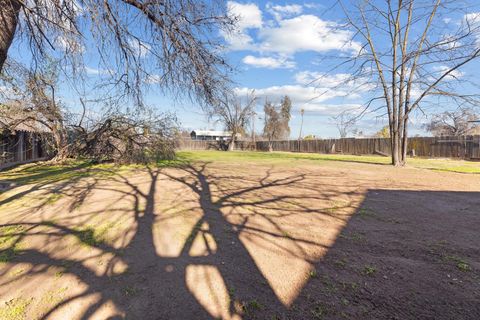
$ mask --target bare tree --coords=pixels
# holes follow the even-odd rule
[[[224,92],[223,99],[218,99],[209,112],[209,117],[215,118],[224,125],[225,129],[231,132],[231,138],[229,142],[229,150],[234,150],[236,140],[238,135],[246,132],[246,128],[254,113],[254,108],[256,101],[254,90],[246,97],[246,101],[243,102],[240,98],[234,95],[231,91]]]
[[[0,0],[0,71],[2,71],[11,45],[17,40],[22,49],[30,48],[34,64],[43,61],[47,55],[65,59],[64,71],[71,75],[83,69],[78,67],[86,47],[96,46],[101,66],[110,77],[108,84],[121,89],[124,94],[135,96],[137,104],[142,104],[141,96],[142,88],[146,83],[158,83],[162,90],[169,90],[178,94],[187,94],[212,100],[226,82],[228,67],[221,54],[220,44],[217,40],[219,29],[229,33],[237,18],[227,15],[224,1],[181,0],[155,0],[151,1],[133,0],[91,0],[71,1],[49,0]]]
[[[13,130],[17,125],[24,125],[43,128],[52,134],[53,142],[52,149],[55,150],[55,160],[63,160],[67,155],[67,143],[66,130],[64,122],[65,113],[62,109],[62,105],[58,99],[57,94],[58,84],[57,80],[58,72],[58,63],[51,61],[47,61],[35,72],[31,72],[20,65],[16,65],[15,71],[18,76],[10,82],[11,88],[15,93],[7,102],[2,115],[9,123]]]
[[[367,83],[372,95],[364,107],[382,111],[388,118],[392,151],[392,165],[403,165],[406,161],[408,142],[408,130],[409,118],[414,111],[420,109],[434,99],[452,99],[466,103],[475,103],[477,97],[466,93],[459,84],[463,82],[461,68],[475,60],[480,56],[478,41],[480,33],[480,15],[466,12],[468,7],[464,1],[442,0],[392,0],[381,2],[370,0],[340,0],[340,5],[346,17],[347,26],[355,31],[350,47],[357,48],[359,53],[342,60],[342,66],[346,65],[353,71],[352,78],[358,82]],[[457,20],[449,24],[447,19],[452,17]]]
[[[471,109],[460,108],[459,110],[453,111],[446,111],[442,113],[434,115],[429,123],[424,126],[426,130],[430,132],[436,136],[448,135],[453,136],[461,136],[471,134],[476,130],[480,129],[480,125],[474,123],[474,120],[478,118],[478,114],[477,114]]]
[[[335,124],[339,132],[341,138],[346,138],[348,134],[353,128],[355,125],[357,121],[357,116],[353,115],[346,111],[344,111],[333,117],[331,119]]]
[[[146,112],[131,114],[108,113],[88,127],[75,125],[71,127],[71,133],[74,137],[69,146],[69,152],[71,156],[87,158],[97,161],[113,161],[121,163],[144,163],[155,162],[166,159],[173,159],[174,155],[175,142],[178,131],[175,115],[164,113]]]

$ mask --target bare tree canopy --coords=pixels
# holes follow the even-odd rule
[[[434,115],[429,123],[425,125],[425,129],[430,132],[435,136],[443,136],[441,135],[455,136],[472,135],[470,134],[480,133],[480,125],[474,122],[474,121],[480,117],[479,115],[475,113],[472,109],[461,108],[455,111],[446,111],[442,113]]]
[[[3,68],[10,48],[16,43],[22,50],[29,48],[31,52],[31,61],[34,65],[49,56],[64,59],[67,72],[73,74],[81,69],[82,56],[86,54],[86,47],[91,54],[92,48],[97,50],[99,64],[110,77],[110,84],[122,89],[125,94],[135,95],[138,104],[142,85],[146,83],[158,83],[161,89],[180,94],[187,94],[212,100],[218,89],[222,89],[227,79],[228,67],[222,56],[220,43],[217,39],[220,30],[230,31],[237,19],[227,15],[224,1],[162,0],[147,1],[139,0],[80,0],[76,1],[54,0],[0,0],[0,72]]]
[[[177,126],[175,116],[168,113],[158,113],[148,108],[143,108],[131,113],[123,113],[118,106],[110,105],[103,109],[102,115],[93,118],[88,116],[85,108],[80,116],[76,117],[65,108],[57,95],[59,64],[54,61],[47,61],[35,73],[19,66],[15,69],[19,72],[13,87],[16,99],[8,101],[6,105],[0,105],[0,112],[2,120],[6,120],[10,130],[14,131],[19,126],[30,126],[34,128],[39,128],[52,134],[46,136],[51,144],[49,149],[54,150],[54,161],[62,161],[68,158],[84,158],[96,161],[134,162],[146,162],[172,158],[174,154],[174,141]]]
[[[224,125],[225,129],[231,132],[231,138],[229,142],[229,150],[234,150],[237,137],[240,134],[244,134],[246,130],[245,130],[251,119],[253,114],[256,101],[255,93],[253,90],[243,101],[232,93],[232,91],[226,91],[221,99],[218,99],[216,103],[212,107],[209,112],[209,117],[214,118]]]
[[[335,124],[339,132],[341,138],[346,138],[348,134],[352,130],[355,125],[357,121],[357,115],[351,113],[347,111],[344,111],[333,117],[331,119]]]
[[[347,26],[355,31],[351,46],[358,49],[358,53],[348,57],[340,57],[342,62],[336,67],[348,68],[353,75],[346,81],[369,87],[368,91],[371,95],[364,107],[382,112],[388,118],[392,149],[392,165],[404,165],[407,156],[409,119],[415,110],[420,110],[429,102],[454,100],[458,103],[471,104],[478,102],[476,94],[470,94],[462,90],[466,81],[462,77],[462,69],[480,56],[480,14],[466,12],[470,7],[462,1],[444,0],[408,0],[374,1],[341,0],[339,3],[346,18]]]

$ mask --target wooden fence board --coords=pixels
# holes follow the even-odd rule
[[[289,140],[273,141],[271,143],[273,151],[299,152],[310,153],[337,153],[357,155],[369,155],[378,154],[391,155],[390,139],[386,138],[344,138],[342,139]],[[457,137],[453,136],[433,137],[415,137],[409,138],[408,153],[411,154],[415,149],[415,155],[420,157],[474,159],[480,159],[480,135],[475,136],[463,136]],[[178,150],[196,150],[221,149],[226,147],[215,141],[184,140],[179,140],[177,147]],[[269,151],[269,141],[256,141],[255,147],[251,141],[240,141],[236,143],[236,150],[246,150]]]

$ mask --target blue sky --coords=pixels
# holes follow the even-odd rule
[[[258,97],[256,127],[259,134],[263,124],[262,113],[262,105],[266,98],[277,104],[284,95],[289,95],[293,103],[292,118],[290,123],[292,139],[298,137],[300,126],[300,110],[305,109],[303,135],[312,134],[324,138],[338,136],[338,130],[330,118],[342,111],[358,109],[369,97],[368,87],[358,91],[349,86],[333,87],[350,75],[348,68],[331,70],[331,64],[321,58],[326,55],[339,56],[348,56],[359,50],[360,44],[355,41],[350,41],[353,35],[352,30],[337,28],[343,17],[338,7],[332,7],[335,1],[227,1],[227,7],[231,13],[239,17],[238,30],[232,34],[218,34],[219,38],[225,43],[227,61],[237,70],[233,76],[237,92],[242,97],[253,89]],[[208,121],[199,106],[188,100],[174,101],[152,85],[145,99],[149,105],[156,106],[159,110],[176,112],[182,126],[187,129],[223,129],[221,124]],[[85,56],[86,72],[92,83],[102,77],[106,71],[99,65],[97,56],[87,48]],[[385,119],[377,114],[371,114],[359,121],[357,128],[368,134],[373,134],[386,124]],[[78,99],[67,85],[63,83],[61,93],[63,101],[70,107],[74,109],[78,107]],[[422,113],[413,119],[411,134],[424,133],[419,126],[427,119]],[[27,61],[31,58],[20,44],[10,53],[22,61]],[[470,65],[468,69],[459,71],[462,77],[475,76],[480,69],[478,63]],[[453,16],[439,19],[447,28],[460,18]],[[94,99],[96,92],[89,91],[89,97]],[[442,105],[443,109],[448,109],[449,105]],[[89,80],[85,87],[89,90]]]
[[[283,95],[289,95],[293,103],[292,119],[290,124],[292,138],[298,137],[300,126],[300,110],[305,108],[303,135],[312,134],[321,137],[338,137],[338,131],[331,117],[345,110],[355,112],[370,98],[368,86],[355,91],[351,86],[335,86],[351,75],[348,67],[332,69],[333,64],[321,57],[326,55],[339,56],[350,56],[359,50],[360,42],[351,41],[353,34],[352,30],[339,28],[344,16],[334,1],[227,1],[229,11],[240,18],[238,32],[225,36],[229,61],[240,70],[234,78],[238,85],[237,91],[241,95],[245,95],[253,88],[262,103],[266,98],[277,103]],[[366,115],[356,126],[366,134],[372,134],[387,124],[385,117],[377,113]],[[415,114],[412,118],[410,134],[426,134],[422,129],[422,124],[427,121],[430,111],[429,107],[425,104],[422,111]],[[439,15],[435,23],[439,24],[447,30],[454,29],[456,23],[462,19],[461,13],[452,13],[448,16]],[[197,114],[180,113],[185,126],[191,128],[199,127],[206,128],[214,126],[201,121]],[[478,63],[473,63],[458,72],[461,77],[475,76],[480,69]],[[438,101],[435,112],[452,108],[447,102]],[[261,103],[257,106],[259,117],[255,128],[262,128],[262,107]],[[478,11],[478,4],[469,8],[473,13]],[[378,46],[389,45],[378,40]]]

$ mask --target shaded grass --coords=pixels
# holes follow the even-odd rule
[[[22,226],[5,226],[0,228],[0,263],[7,263],[11,261],[19,252],[20,248],[20,243],[18,242],[19,238],[23,235],[25,228]]]
[[[48,162],[40,162],[21,165],[5,171],[0,171],[0,180],[7,180],[15,186],[25,185],[35,183],[53,183],[76,178],[93,177],[105,177],[112,176],[119,173],[124,173],[136,168],[145,168],[145,165],[129,164],[120,165],[111,163],[98,164],[85,160],[72,160],[59,164]],[[156,167],[172,167],[184,165],[188,161],[180,156],[177,160],[163,160],[155,164]]]
[[[321,163],[344,162],[380,165],[390,165],[390,158],[370,155],[366,156],[331,154],[299,153],[286,152],[216,151],[182,151],[178,152],[175,160],[163,160],[153,165],[158,168],[171,167],[181,167],[198,161],[207,162],[218,162],[241,163],[254,162],[260,164],[278,164],[294,166],[303,163]],[[41,162],[22,165],[6,171],[0,171],[0,180],[7,180],[16,186],[34,183],[53,183],[71,179],[95,176],[107,177],[120,172],[126,172],[136,168],[145,168],[145,165],[118,165],[110,163],[98,164],[83,160],[73,160],[60,164],[55,164],[48,162]],[[480,163],[460,160],[444,159],[433,159],[413,158],[408,160],[407,166],[412,167],[440,171],[464,173],[475,173],[480,174]],[[59,199],[49,199],[54,202]]]
[[[389,157],[375,156],[362,156],[352,155],[330,154],[299,153],[287,152],[271,152],[231,151],[227,152],[221,151],[181,151],[176,155],[181,162],[195,161],[218,162],[233,162],[237,163],[248,162],[256,162],[268,164],[278,164],[282,163],[295,165],[301,162],[331,162],[335,161],[342,162],[348,162],[381,165],[388,165],[392,162]],[[411,167],[442,171],[464,173],[480,173],[480,163],[461,160],[443,159],[433,159],[413,158],[408,160],[407,166]]]

